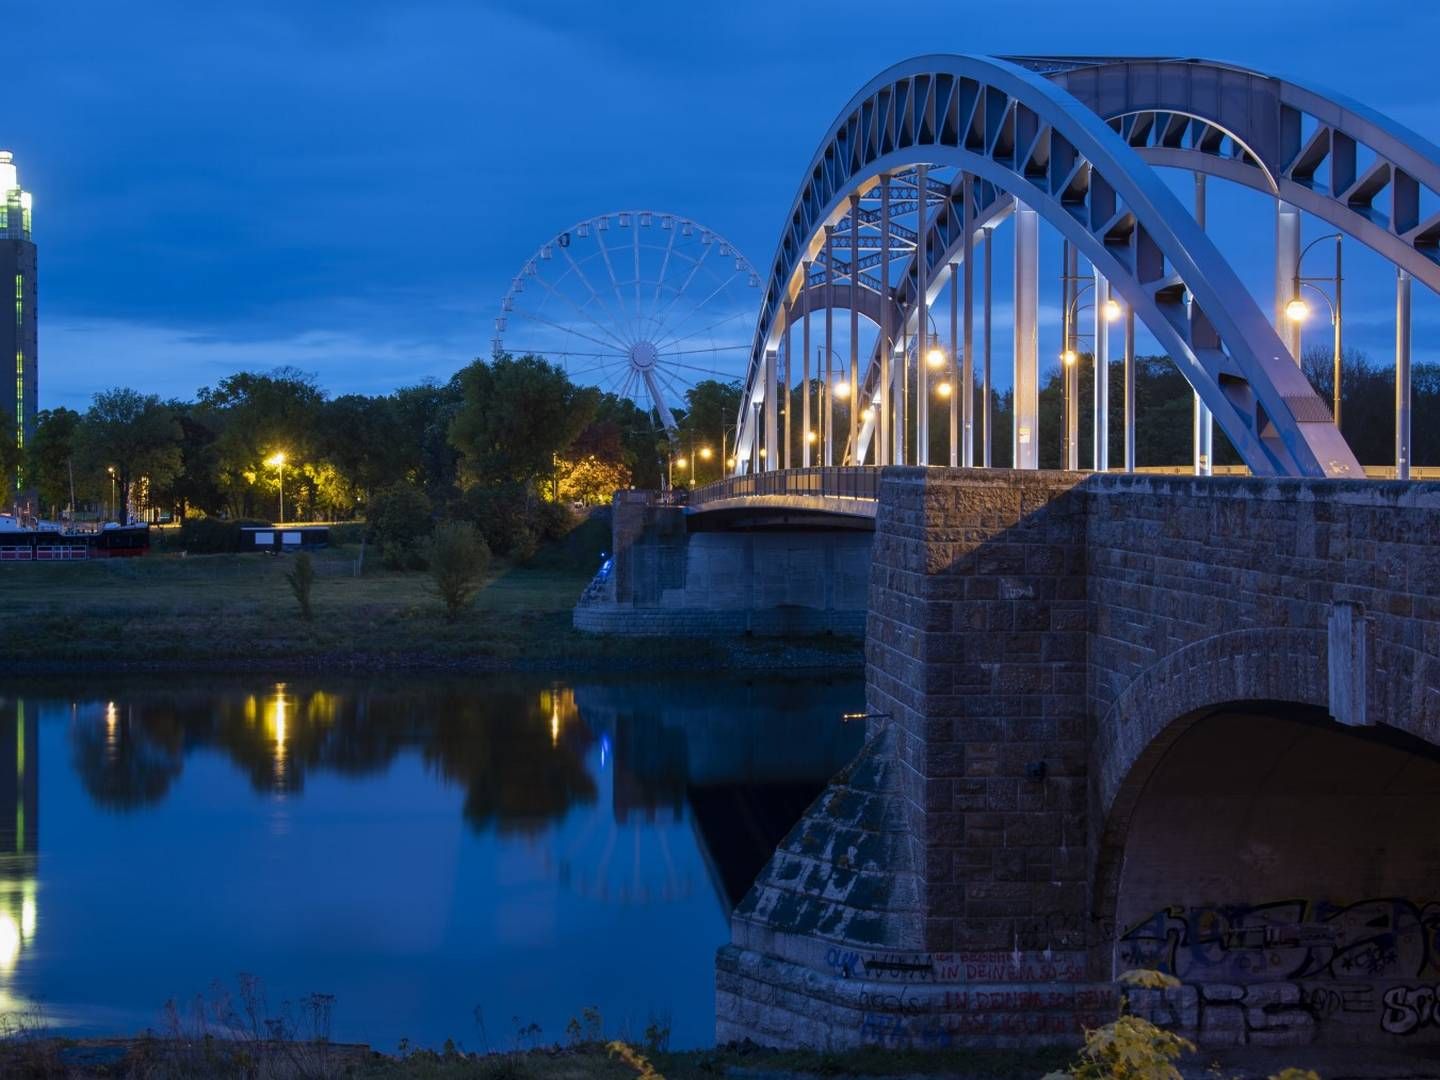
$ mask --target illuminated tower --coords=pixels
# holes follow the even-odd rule
[[[31,239],[32,195],[19,187],[17,171],[10,152],[0,150],[0,282],[14,282],[15,320],[0,319],[0,356],[15,356],[14,407],[5,407],[10,398],[6,390],[0,387],[0,433],[23,449],[33,441],[37,406],[37,268],[36,249]],[[6,479],[17,492],[25,486],[22,476]],[[0,505],[6,505],[11,500],[0,498]]]

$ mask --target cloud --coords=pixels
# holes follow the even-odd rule
[[[382,393],[429,378],[445,380],[473,357],[462,343],[371,339],[347,331],[316,329],[270,338],[239,340],[172,326],[107,319],[64,319],[43,324],[40,353],[41,406],[85,409],[95,392],[117,386],[129,386],[166,397],[192,398],[198,390],[240,370],[264,371],[286,364],[315,375],[320,385],[332,393]]]

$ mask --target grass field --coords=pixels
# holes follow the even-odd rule
[[[780,666],[790,646],[774,642],[739,643],[605,639],[577,633],[571,627],[571,610],[609,543],[608,522],[595,517],[520,566],[497,561],[471,609],[454,622],[447,621],[426,573],[385,571],[371,549],[361,576],[354,574],[359,545],[347,545],[315,553],[314,619],[304,622],[284,576],[294,557],[248,554],[192,556],[159,552],[140,558],[74,563],[0,563],[0,664],[11,670],[168,666],[377,668],[411,666],[464,666],[496,668],[623,666],[709,667],[723,664],[739,650],[751,664]],[[855,643],[816,642],[808,651],[849,666],[859,660]]]

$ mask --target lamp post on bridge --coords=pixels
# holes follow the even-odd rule
[[[1329,310],[1333,329],[1333,420],[1337,429],[1341,427],[1342,377],[1342,257],[1343,235],[1338,232],[1313,239],[1300,253],[1294,268],[1292,296],[1285,309],[1287,319],[1299,325],[1309,317],[1310,309],[1303,297],[1302,290],[1308,288],[1323,298]],[[1301,267],[1305,255],[1317,244],[1330,239],[1335,241],[1335,267],[1333,275],[1301,276]],[[1333,285],[1334,293],[1333,297],[1317,286],[1313,282],[1328,282]]]

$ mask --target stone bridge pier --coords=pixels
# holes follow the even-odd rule
[[[717,1037],[776,1045],[929,1047],[1069,1042],[1116,1015],[1121,971],[1149,967],[1174,974],[1180,989],[1132,993],[1129,1006],[1210,1046],[1440,1040],[1440,832],[1433,815],[1440,775],[1440,487],[1409,483],[1183,478],[904,468],[886,471],[876,520],[867,621],[867,743],[784,841],[733,917],[732,941],[717,957]]]

